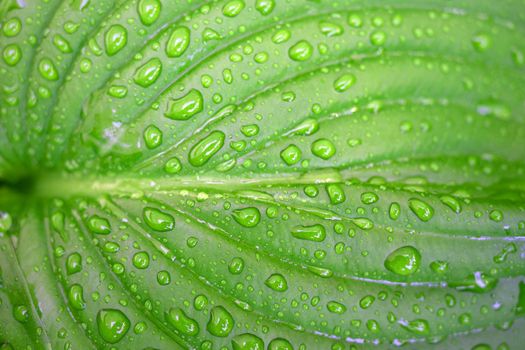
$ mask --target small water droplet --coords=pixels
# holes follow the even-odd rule
[[[157,127],[154,125],[150,125],[144,130],[143,137],[146,145],[149,149],[153,149],[156,148],[162,144],[163,135],[161,130]]]
[[[182,169],[182,165],[179,159],[175,157],[171,158],[166,162],[164,169],[169,174],[175,174],[181,171]]]
[[[490,36],[489,36],[485,34],[481,33],[476,35],[472,38],[472,45],[476,51],[480,52],[484,52],[485,51],[490,47],[492,42]]]
[[[362,309],[366,309],[370,307],[374,303],[375,299],[375,297],[371,295],[367,295],[360,300],[359,304]]]
[[[371,230],[374,226],[373,222],[369,219],[367,218],[353,218],[352,221],[356,226],[363,230]]]
[[[62,36],[60,34],[56,34],[53,39],[53,43],[57,49],[61,51],[63,53],[69,53],[73,52],[69,42]]]
[[[462,210],[460,202],[455,198],[454,197],[445,195],[445,196],[440,197],[441,202],[448,207],[454,212],[457,214],[461,213]]]
[[[10,66],[14,66],[21,60],[22,56],[22,52],[20,48],[17,44],[10,44],[6,45],[3,51],[3,58],[6,64]]]
[[[275,0],[256,0],[255,7],[256,9],[260,14],[265,16],[271,13],[275,7]]]
[[[319,24],[319,28],[322,34],[323,34],[328,37],[338,36],[344,33],[343,27],[335,23],[326,21],[321,21]]]
[[[22,24],[21,20],[17,17],[13,17],[5,22],[2,27],[4,35],[8,37],[13,37],[19,34],[22,28]]]
[[[503,219],[503,213],[499,210],[492,210],[489,214],[489,218],[493,221],[497,222],[501,222]]]
[[[291,344],[288,340],[281,338],[275,338],[270,342],[268,346],[268,350],[294,350],[293,346]]]
[[[81,271],[82,269],[82,256],[78,253],[74,253],[70,254],[67,258],[66,263],[66,270],[68,275],[71,275]]]
[[[18,322],[22,323],[26,323],[29,319],[29,309],[24,305],[18,305],[14,307],[13,308],[13,316]]]
[[[13,221],[11,216],[9,213],[0,211],[0,231],[3,232],[7,232],[11,227],[13,223]]]
[[[332,313],[338,314],[342,314],[346,312],[346,306],[338,302],[334,301],[329,301],[327,304],[327,309]]]
[[[376,203],[379,199],[378,195],[372,192],[365,192],[361,194],[361,202],[368,205],[371,204]]]
[[[375,31],[371,33],[370,37],[370,41],[373,45],[377,46],[381,46],[384,45],[387,39],[387,36],[385,32],[381,31]]]
[[[337,205],[338,204],[342,203],[346,200],[346,196],[344,190],[342,186],[338,184],[328,184],[326,188],[331,204]]]
[[[272,42],[276,44],[280,44],[285,42],[289,40],[291,36],[291,34],[289,30],[285,29],[279,29],[272,37]]]
[[[430,329],[429,325],[427,321],[423,319],[418,319],[407,322],[400,321],[401,326],[408,331],[414,334],[422,336],[429,335],[430,333]]]

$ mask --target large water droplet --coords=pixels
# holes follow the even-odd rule
[[[291,46],[288,53],[290,58],[295,61],[305,61],[309,59],[312,55],[313,53],[313,48],[311,44],[307,41],[306,40],[302,40]]]
[[[230,17],[234,17],[238,15],[244,8],[245,4],[243,0],[233,0],[231,1],[230,1],[224,5],[222,11],[225,16]]]
[[[134,78],[135,83],[145,88],[155,83],[160,75],[162,71],[162,62],[157,58],[153,58],[146,63],[142,66],[137,69],[135,73]]]
[[[300,149],[295,145],[292,144],[287,147],[283,150],[281,151],[280,156],[283,161],[288,165],[293,165],[299,162],[301,158],[302,153]]]
[[[258,12],[265,16],[266,15],[270,14],[273,10],[275,6],[275,0],[256,0],[255,7]]]
[[[434,213],[434,209],[428,204],[418,199],[410,199],[409,202],[409,206],[412,211],[421,221],[426,222],[433,218]]]
[[[336,149],[332,142],[327,139],[320,139],[315,141],[312,145],[311,150],[314,155],[324,160],[328,160],[329,159],[336,153]]]
[[[150,261],[149,254],[146,252],[139,252],[135,254],[134,255],[132,261],[133,261],[133,265],[138,269],[144,269],[148,268]]]
[[[337,205],[342,203],[346,200],[346,196],[344,190],[342,186],[338,184],[331,184],[326,187],[328,195],[330,199],[331,204]]]
[[[232,344],[233,350],[264,350],[264,344],[263,340],[256,336],[250,333],[243,333],[245,334],[238,335],[233,338],[231,342]]]
[[[149,227],[156,231],[165,232],[173,230],[175,223],[175,219],[169,214],[163,212],[155,208],[146,207],[143,212],[144,221]]]
[[[165,116],[171,119],[178,120],[187,120],[203,110],[203,98],[202,94],[199,90],[193,89],[183,97],[176,99],[171,99],[168,103],[167,109],[165,113]]]
[[[80,272],[82,269],[82,256],[78,253],[74,253],[70,254],[67,258],[66,263],[66,270],[68,275],[71,275]]]
[[[249,228],[254,227],[260,222],[260,212],[257,208],[253,207],[247,208],[234,210],[232,215],[235,220],[241,225]]]
[[[22,56],[22,52],[20,48],[17,44],[10,44],[6,45],[3,51],[3,58],[6,64],[10,66],[14,66],[21,60]]]
[[[193,336],[199,334],[199,326],[197,322],[191,318],[187,316],[183,310],[179,308],[171,308],[167,314],[166,312],[166,318],[169,323],[177,330],[182,333],[186,335]]]
[[[160,0],[140,0],[137,6],[137,11],[139,15],[140,19],[143,24],[148,26],[152,24],[157,20],[160,15],[161,11],[161,4]]]
[[[94,215],[88,219],[87,224],[88,229],[92,232],[98,234],[106,235],[110,233],[111,233],[111,226],[108,220],[97,215]]]
[[[275,291],[282,292],[286,291],[288,288],[287,282],[285,278],[280,274],[276,273],[267,278],[265,282],[265,285]]]
[[[180,57],[187,49],[190,43],[190,30],[186,27],[182,26],[175,29],[170,36],[167,42],[166,47],[166,53],[168,57]]]
[[[39,72],[44,79],[51,81],[55,81],[59,79],[58,73],[54,64],[51,60],[47,58],[44,58],[40,60],[38,67]]]
[[[83,296],[83,287],[78,284],[74,284],[69,288],[68,297],[69,302],[72,307],[77,310],[83,310],[86,306]]]
[[[105,43],[106,51],[107,55],[112,56],[119,52],[126,46],[127,42],[127,36],[128,34],[126,29],[121,25],[115,24],[110,27],[106,33],[105,38]]]
[[[118,342],[125,336],[129,329],[130,325],[130,321],[127,317],[122,311],[115,309],[103,309],[98,312],[97,317],[97,321],[98,329],[99,333],[104,340],[109,343],[114,344]]]
[[[189,154],[188,159],[193,166],[198,167],[202,166],[208,162],[224,145],[225,135],[222,131],[214,131],[194,145]]]
[[[319,224],[308,226],[297,226],[292,229],[291,234],[296,238],[304,240],[308,240],[317,242],[321,242],[325,240],[326,236],[326,232],[325,227]]]
[[[268,346],[268,350],[294,350],[293,347],[289,341],[285,339],[281,338],[275,338],[270,342]]]
[[[163,132],[157,127],[154,125],[149,125],[144,131],[143,137],[146,145],[149,149],[153,149],[161,145],[162,143]]]
[[[207,325],[207,329],[209,333],[215,336],[220,337],[227,337],[231,332],[234,326],[234,321],[232,316],[223,306],[217,306],[211,309],[210,318]]]
[[[421,260],[421,254],[415,247],[411,246],[405,246],[395,250],[389,254],[385,260],[384,265],[386,269],[396,274],[403,276],[407,276],[412,274],[416,272],[420,266]]]

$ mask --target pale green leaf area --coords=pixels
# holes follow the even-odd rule
[[[355,350],[523,350],[525,341],[525,0],[0,0],[0,350],[50,349]]]

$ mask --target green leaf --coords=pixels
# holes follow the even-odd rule
[[[173,1],[149,0],[5,1],[0,2],[0,348],[5,349],[392,349],[521,349],[525,319],[525,118],[523,111],[525,96],[525,2],[516,0],[486,1],[432,1],[262,0]]]

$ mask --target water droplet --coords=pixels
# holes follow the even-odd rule
[[[167,42],[166,47],[166,53],[169,58],[179,57],[184,54],[188,47],[190,43],[190,30],[186,27],[182,26],[175,29],[170,36]]]
[[[319,130],[319,122],[315,119],[311,118],[307,118],[309,119],[306,119],[301,123],[297,126],[291,130],[291,133],[298,135],[307,136],[311,135],[315,133]]]
[[[156,82],[162,71],[162,62],[157,58],[153,58],[146,63],[142,66],[137,69],[134,76],[134,82],[139,85],[145,88],[148,87]]]
[[[447,272],[448,270],[449,265],[448,262],[444,261],[437,260],[432,262],[431,261],[430,267],[433,271],[435,273],[439,274],[443,274]]]
[[[3,51],[3,58],[6,64],[10,66],[14,66],[21,60],[22,56],[22,52],[18,45],[16,44],[10,44],[6,45]]]
[[[68,41],[62,36],[58,34],[56,34],[53,39],[53,43],[57,49],[61,51],[63,53],[70,53],[73,51]]]
[[[457,214],[461,213],[462,210],[461,205],[457,199],[453,197],[445,195],[445,196],[440,197],[441,202],[448,207],[454,212]]]
[[[165,116],[171,119],[176,120],[187,120],[203,110],[203,98],[202,94],[199,90],[193,89],[183,97],[176,99],[171,99],[168,103],[167,110]]]
[[[306,40],[302,40],[291,46],[288,53],[290,58],[295,61],[305,61],[309,59],[312,55],[313,53],[313,48],[311,44],[307,41]]]
[[[272,274],[271,276],[266,279],[265,284],[267,286],[273,290],[275,291],[282,292],[286,291],[288,288],[287,282],[285,278],[280,274]]]
[[[321,21],[319,24],[319,28],[322,34],[323,34],[328,37],[338,36],[340,35],[344,32],[343,27],[335,23],[325,21]]]
[[[141,21],[144,25],[148,26],[156,22],[161,12],[161,4],[160,0],[140,0],[137,7],[137,11],[139,15]]]
[[[362,17],[357,14],[353,13],[348,16],[348,23],[351,27],[358,28],[362,27],[363,23],[363,21]]]
[[[338,184],[330,184],[326,187],[328,195],[330,199],[331,204],[332,204],[336,205],[342,203],[346,200],[346,196],[344,191],[342,187]]]
[[[43,78],[44,78],[50,81],[54,81],[58,80],[58,73],[55,66],[51,60],[47,58],[44,58],[40,60],[38,67],[39,72]]]
[[[68,275],[71,275],[80,272],[82,269],[82,256],[78,253],[74,253],[70,254],[67,258],[66,263],[66,270]]]
[[[385,260],[384,265],[386,269],[396,274],[403,276],[407,276],[412,274],[416,272],[420,266],[421,260],[421,256],[419,251],[415,247],[411,246],[405,246],[395,250],[389,254]]]
[[[68,297],[69,302],[72,307],[77,310],[81,310],[85,309],[86,305],[83,296],[83,287],[78,284],[74,284],[69,288]]]
[[[13,37],[19,34],[21,30],[22,26],[22,24],[21,20],[17,17],[13,17],[5,22],[3,25],[3,32],[5,36],[9,37]]]
[[[194,305],[195,309],[199,311],[202,310],[207,307],[208,303],[208,298],[204,295],[199,295],[195,297],[194,301]]]
[[[179,308],[171,308],[167,314],[166,312],[166,318],[169,323],[177,330],[182,333],[186,335],[193,336],[199,334],[199,326],[197,322],[191,318],[187,316],[183,310]]]
[[[215,336],[220,337],[227,337],[231,332],[234,326],[234,321],[232,316],[223,306],[217,306],[211,309],[210,318],[207,325],[207,329],[209,333]]]
[[[162,143],[162,139],[163,135],[161,130],[157,127],[154,125],[150,125],[144,130],[143,137],[146,145],[149,149],[153,149],[161,145]]]
[[[228,269],[231,274],[237,275],[241,273],[243,271],[244,267],[244,261],[243,259],[239,257],[234,257],[230,262],[228,266]]]
[[[258,125],[254,124],[249,124],[251,125],[245,125],[241,127],[241,132],[247,137],[251,137],[255,136],[259,133],[259,129]]]
[[[264,344],[263,340],[256,336],[252,334],[248,333],[243,333],[245,334],[238,335],[233,338],[231,342],[232,344],[233,350],[264,350]]]
[[[250,228],[256,226],[260,221],[260,212],[257,208],[253,207],[247,208],[234,210],[232,215],[236,222],[243,226]]]
[[[385,44],[387,37],[385,32],[381,31],[375,31],[371,33],[370,37],[370,41],[373,45],[377,46],[381,46]]]
[[[182,169],[182,165],[179,159],[175,157],[173,157],[167,161],[164,168],[167,173],[170,174],[175,174],[181,171]]]
[[[146,207],[143,212],[144,221],[149,227],[156,231],[161,232],[165,232],[173,230],[175,223],[175,219],[169,214],[163,212],[155,208]]]
[[[255,7],[258,12],[263,15],[267,15],[271,13],[275,7],[275,0],[256,0]]]
[[[11,227],[13,222],[12,218],[10,214],[6,212],[1,212],[0,210],[0,232],[7,232]]]
[[[18,322],[23,323],[27,322],[29,319],[29,309],[24,305],[18,305],[13,308],[13,316]]]
[[[297,226],[292,229],[291,233],[293,237],[304,240],[308,240],[316,242],[321,242],[325,240],[326,236],[326,232],[325,227],[319,224],[308,226]]]
[[[126,29],[121,25],[115,24],[110,27],[105,36],[105,42],[106,52],[108,56],[112,56],[116,54],[120,51],[126,46],[127,42],[127,36],[128,34]]]
[[[238,15],[244,8],[245,4],[243,0],[232,0],[225,4],[222,9],[223,14],[228,17],[234,17]]]
[[[346,306],[338,302],[334,301],[329,301],[327,304],[327,309],[332,313],[338,314],[342,314],[346,312]]]
[[[366,309],[370,307],[374,303],[375,299],[375,297],[371,295],[367,295],[360,300],[359,304],[361,308]]]
[[[423,319],[418,319],[407,322],[400,321],[401,326],[408,331],[414,334],[422,336],[429,335],[430,333],[430,329],[429,325],[427,321]]]
[[[368,204],[366,205],[372,204],[378,201],[379,199],[378,195],[372,192],[365,192],[361,194],[361,200],[363,204]]]
[[[281,151],[280,156],[283,161],[288,165],[293,165],[299,162],[301,158],[302,154],[301,150],[295,145],[292,144],[287,147],[283,150]]]
[[[373,222],[369,219],[367,218],[353,218],[352,221],[356,226],[363,230],[371,230],[374,226]]]
[[[489,214],[489,218],[493,221],[497,222],[501,222],[503,219],[503,214],[501,211],[497,210],[492,210]]]
[[[118,342],[125,336],[128,331],[130,327],[130,321],[127,317],[122,311],[115,309],[103,309],[98,312],[97,317],[97,321],[98,329],[99,333],[103,340],[111,344],[114,344]]]
[[[311,150],[314,155],[324,160],[328,160],[329,159],[336,153],[336,149],[332,142],[326,139],[317,139],[312,145]]]
[[[164,270],[157,272],[157,280],[158,284],[163,286],[168,285],[171,281],[171,276],[169,272],[165,270]]]
[[[428,204],[418,199],[410,199],[409,202],[409,206],[412,211],[420,220],[424,222],[428,222],[433,217],[434,213],[434,209]]]
[[[212,157],[214,155],[222,148],[224,144],[225,134],[220,131],[214,131],[194,145],[189,154],[188,159],[193,166],[198,167],[202,166],[208,162]]]
[[[347,90],[356,83],[356,79],[355,75],[351,74],[345,74],[340,77],[334,81],[333,85],[335,90],[338,92],[343,92]]]
[[[276,44],[280,44],[285,42],[289,40],[291,36],[291,34],[289,30],[285,29],[279,29],[272,37],[272,42]]]
[[[90,231],[97,234],[107,235],[107,234],[111,233],[111,226],[108,220],[97,215],[92,215],[87,222],[87,226]]]
[[[475,35],[472,39],[472,45],[475,50],[479,52],[483,52],[487,50],[491,45],[491,39],[488,35],[484,34],[477,34],[479,35]]]
[[[144,252],[139,252],[133,255],[133,265],[138,269],[145,269],[149,267],[150,261],[149,255],[148,253],[143,251]]]
[[[475,272],[467,277],[462,281],[457,282],[453,281],[449,282],[449,286],[457,289],[463,291],[478,293],[484,293],[489,291],[495,288],[499,281],[494,277],[481,272]]]
[[[268,350],[294,350],[293,347],[289,341],[285,339],[281,338],[275,338],[270,342],[268,346]]]

